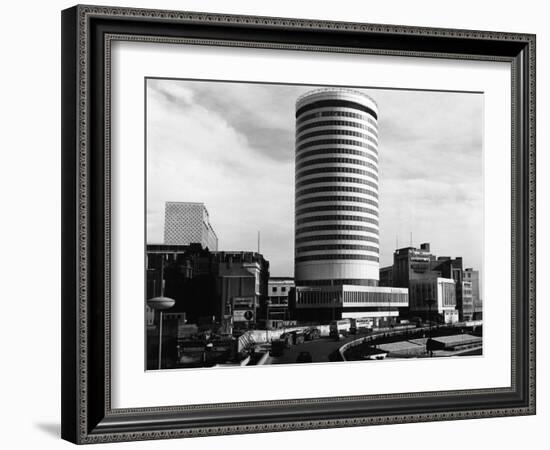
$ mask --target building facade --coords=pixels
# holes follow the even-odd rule
[[[422,279],[415,279],[410,281],[409,296],[409,306],[411,314],[425,319],[442,323],[456,323],[459,319],[459,314],[457,309],[456,288],[456,282],[452,279],[433,276]]]
[[[379,283],[379,202],[378,147],[378,106],[368,95],[348,89],[316,89],[298,98],[296,105],[295,228],[295,275],[296,289],[292,301],[292,311],[297,318],[305,321],[338,319],[349,313],[369,314],[391,317],[407,295],[407,290],[375,293]],[[361,294],[367,300],[354,303],[347,299],[352,292]],[[371,295],[385,299],[371,304]]]
[[[260,315],[261,308],[267,301],[267,289],[269,277],[269,262],[265,260],[261,254],[254,252],[224,252],[214,252],[214,257],[217,264],[218,291],[222,310],[222,319],[226,324],[231,323],[231,328],[247,329],[256,327],[262,319]]]
[[[294,279],[290,277],[271,277],[268,282],[268,304],[266,312],[267,316],[270,321],[276,321],[283,322],[288,321],[290,317],[289,312],[289,294],[295,286]]]
[[[208,323],[222,325],[227,329],[234,328],[251,328],[257,324],[260,306],[267,301],[267,284],[269,277],[269,262],[265,260],[261,254],[253,252],[212,252],[200,244],[192,244],[188,246],[176,245],[147,245],[147,298],[159,296],[163,285],[163,294],[177,301],[169,313],[184,313],[187,320],[191,323]]]
[[[480,287],[480,280],[479,271],[475,270],[471,268],[466,268],[464,271],[464,280],[471,283],[472,296],[473,310],[473,320],[482,320],[482,303]]]
[[[394,263],[392,267],[392,274],[391,278],[394,286],[408,288],[412,280],[434,276],[433,268],[436,257],[430,252],[430,243],[422,243],[419,248],[408,247],[397,249],[394,253]],[[387,272],[391,268],[383,268]],[[390,277],[387,274],[385,278]]]
[[[171,245],[188,245],[192,243],[199,243],[205,248],[214,251],[218,251],[218,239],[210,223],[208,211],[203,203],[183,202],[166,202],[165,207],[164,244]]]
[[[296,112],[295,219],[296,223],[295,246],[295,277],[297,285],[320,285],[357,284],[374,286],[378,284],[379,239],[378,180],[378,109],[374,101],[366,95],[346,89],[320,89],[305,94],[296,101]]]
[[[457,305],[459,312],[459,317],[461,321],[470,321],[474,319],[474,307],[473,296],[472,283],[467,281],[463,281],[462,284],[460,304]]]
[[[380,285],[386,286],[391,285],[410,288],[414,285],[424,281],[429,282],[438,277],[454,280],[456,302],[456,307],[460,321],[468,321],[482,318],[482,307],[479,292],[479,272],[469,268],[463,269],[463,257],[436,256],[431,252],[429,243],[424,243],[418,248],[412,246],[398,249],[394,253],[394,265],[380,269]],[[411,315],[415,314],[411,305]]]
[[[315,321],[327,322],[329,321],[350,318],[372,318],[374,326],[384,326],[394,324],[402,314],[402,310],[408,308],[408,290],[403,288],[351,285],[317,286],[296,287],[291,296],[291,308],[295,319],[302,322]]]

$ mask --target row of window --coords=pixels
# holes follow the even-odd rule
[[[313,280],[297,280],[297,284],[300,286],[336,286],[349,285],[372,286],[378,286],[378,280],[368,279],[360,279],[356,278],[350,279],[343,279],[339,278],[337,279]]]
[[[296,248],[296,253],[301,253],[313,251],[343,250],[355,250],[368,251],[373,252],[378,254],[379,252],[378,247],[364,245],[348,244],[329,244],[325,245],[315,245],[300,247]]]
[[[323,176],[320,177],[303,180],[298,181],[296,184],[297,189],[306,185],[329,182],[337,182],[354,183],[362,185],[366,185],[374,188],[378,191],[378,184],[364,179],[350,177],[330,176]]]
[[[295,165],[296,172],[303,167],[318,164],[342,163],[360,165],[365,167],[369,167],[378,173],[378,166],[368,162],[361,160],[349,158],[337,157],[335,158],[323,158],[304,161]]]
[[[337,99],[329,99],[325,100],[319,100],[305,105],[296,110],[296,118],[307,112],[318,108],[329,107],[346,107],[361,111],[366,113],[370,115],[375,119],[377,119],[377,115],[375,111],[367,106],[363,104],[356,102],[347,100]]]
[[[333,225],[322,225],[303,227],[296,229],[296,234],[311,232],[322,231],[344,230],[349,231],[359,231],[370,232],[377,235],[380,233],[377,229],[370,227],[357,225],[339,224]]]
[[[369,208],[350,205],[320,205],[320,206],[305,208],[296,209],[296,215],[302,214],[313,213],[321,211],[350,211],[366,213],[378,217],[378,211]]]
[[[320,235],[307,236],[295,239],[296,244],[307,242],[315,241],[328,240],[356,240],[361,241],[372,242],[378,244],[380,240],[376,237],[361,235],[337,234],[322,234]]]
[[[364,123],[339,120],[328,120],[324,121],[321,121],[309,123],[303,125],[296,128],[296,133],[299,133],[304,130],[318,127],[327,126],[345,126],[362,129],[366,130],[372,133],[377,137],[378,135],[375,129],[371,126]]]
[[[296,219],[296,225],[300,225],[306,223],[322,221],[350,221],[366,223],[371,223],[377,226],[380,224],[377,219],[361,216],[357,216],[343,215],[338,214],[334,215],[312,216]]]
[[[320,196],[318,197],[312,197],[304,199],[297,200],[295,204],[297,206],[314,203],[321,202],[334,202],[343,201],[360,203],[369,204],[378,207],[378,202],[374,200],[360,197],[344,196]]]
[[[298,297],[297,304],[322,305],[320,304],[336,306],[341,302],[341,293],[337,292],[323,291],[317,291],[313,292],[299,292]]]
[[[310,132],[296,137],[296,142],[303,141],[310,138],[320,136],[336,135],[341,136],[349,136],[358,137],[374,143],[374,144],[378,145],[378,141],[371,136],[363,133],[345,129],[328,129],[326,130],[322,130]]]
[[[395,304],[399,304],[408,305],[408,293],[374,292],[344,292],[344,303],[372,303]]]
[[[296,192],[295,197],[297,198],[303,195],[322,192],[348,192],[359,193],[371,196],[378,199],[378,193],[374,191],[353,186],[346,186],[336,185],[334,186],[321,186],[313,188],[306,189]]]
[[[376,163],[378,163],[378,158],[374,155],[369,152],[362,150],[353,149],[337,147],[331,148],[323,148],[315,150],[304,151],[297,153],[295,159],[296,163],[300,161],[305,158],[313,156],[322,155],[343,154],[350,155],[354,155],[364,157],[370,159]]]
[[[366,176],[374,179],[378,182],[378,176],[375,174],[369,171],[348,167],[320,167],[322,168],[317,168],[303,171],[296,175],[300,177],[304,177],[310,175],[322,173],[351,173]]]
[[[311,114],[300,116],[296,121],[297,125],[306,121],[309,120],[322,117],[345,117],[358,119],[365,120],[378,129],[378,123],[370,117],[364,114],[347,111],[331,110],[326,111],[319,111]]]
[[[278,291],[278,287],[277,286],[273,286],[272,288],[272,292],[276,292]],[[280,288],[281,292],[286,292],[286,286],[281,286]]]
[[[365,142],[355,140],[347,139],[320,139],[303,143],[296,146],[296,150],[297,152],[303,149],[321,145],[338,145],[336,144],[351,145],[370,150],[376,155],[378,155],[378,151],[376,147],[372,145]]]
[[[364,255],[356,254],[322,254],[320,255],[308,255],[296,257],[295,260],[296,263],[302,262],[322,260],[355,260],[372,261],[379,262],[379,256]]]

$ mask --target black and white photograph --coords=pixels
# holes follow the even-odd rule
[[[145,79],[146,137],[146,291],[146,370],[314,363],[337,363],[417,358],[483,356],[483,116],[484,96],[482,92],[412,90],[354,86],[323,86],[158,78]]]

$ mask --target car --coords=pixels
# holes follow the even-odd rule
[[[296,360],[297,363],[311,363],[312,361],[312,357],[310,353],[311,352],[300,352]]]
[[[295,345],[299,345],[304,343],[305,339],[304,333],[299,331],[293,331],[291,333],[293,340],[293,344]]]
[[[285,348],[290,349],[294,342],[294,338],[292,334],[290,333],[282,333],[279,339],[284,342],[284,344]]]
[[[308,341],[318,339],[320,338],[320,330],[317,328],[313,327],[308,329],[304,332],[304,334],[305,340]]]

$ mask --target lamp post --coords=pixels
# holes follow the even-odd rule
[[[154,310],[159,310],[159,336],[158,359],[158,369],[160,370],[162,367],[162,339],[163,317],[163,311],[171,308],[175,305],[175,300],[171,298],[164,296],[164,256],[162,256],[161,265],[161,277],[160,281],[161,287],[161,295],[147,300],[147,305]]]
[[[429,299],[425,301],[428,305],[429,311],[428,317],[429,325],[429,338],[427,342],[428,343],[430,344],[430,351],[429,349],[430,356],[433,356],[433,352],[431,348],[432,344],[432,314],[431,310],[432,304],[433,304],[437,303],[435,299]]]
[[[163,311],[170,308],[174,306],[176,300],[163,296],[155,297],[148,300],[147,301],[148,306],[155,310],[159,310],[159,335],[158,358],[158,369],[161,370],[162,352],[162,345],[163,323]]]
[[[271,302],[268,298],[266,301],[266,344],[268,344],[269,340],[268,326],[269,318],[269,308],[271,304]]]

